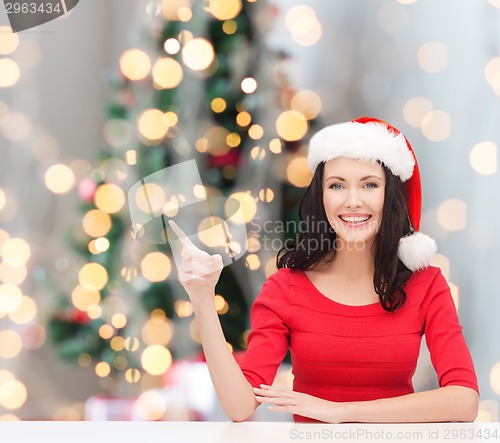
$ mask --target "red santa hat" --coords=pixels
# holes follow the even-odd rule
[[[421,213],[421,204],[422,198],[420,177],[418,165],[413,149],[404,135],[398,130],[384,121],[369,117],[362,117],[348,122],[329,126],[316,133],[310,140],[308,155],[308,163],[313,173],[319,163],[339,157],[344,157],[370,161],[380,161],[395,175],[399,177],[405,185],[408,215],[411,226],[410,232],[400,239],[398,251],[399,258],[408,269],[415,271],[428,267],[437,249],[435,241],[426,235],[419,232]]]

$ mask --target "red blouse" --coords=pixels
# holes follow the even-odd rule
[[[412,381],[420,349],[422,335],[425,334],[432,363],[437,373],[439,386],[458,385],[479,390],[472,360],[463,335],[449,287],[439,268],[429,267],[413,274],[404,287],[408,298],[402,308],[392,313],[385,311],[379,302],[361,306],[344,305],[328,298],[319,291],[302,271],[282,267],[266,281],[251,309],[251,332],[248,338],[248,348],[239,364],[245,376],[252,386],[257,387],[261,384],[272,384],[278,367],[290,347],[294,382],[293,390],[336,402],[361,401],[400,396],[414,392]],[[295,414],[294,421],[316,421]]]

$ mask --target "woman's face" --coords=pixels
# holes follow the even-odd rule
[[[336,158],[326,162],[323,177],[323,203],[328,221],[337,234],[337,238],[351,245],[357,250],[363,249],[367,246],[371,247],[381,224],[383,209],[385,189],[385,175],[382,167],[377,163],[372,164],[349,158]]]

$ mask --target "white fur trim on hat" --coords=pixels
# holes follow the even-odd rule
[[[399,258],[407,268],[414,272],[429,266],[436,252],[437,248],[435,241],[430,237],[420,232],[415,232],[412,234],[401,238],[399,242],[398,253]]]
[[[319,163],[338,157],[344,157],[383,162],[390,170],[404,182],[412,176],[415,163],[413,155],[410,151],[402,134],[393,135],[383,123],[373,122],[362,123],[356,122],[347,122],[326,127],[314,135],[310,140],[308,156],[308,163],[313,173]]]

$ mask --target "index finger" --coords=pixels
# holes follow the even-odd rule
[[[196,247],[188,237],[181,229],[173,220],[168,220],[170,226],[182,244],[186,247],[192,246]]]

